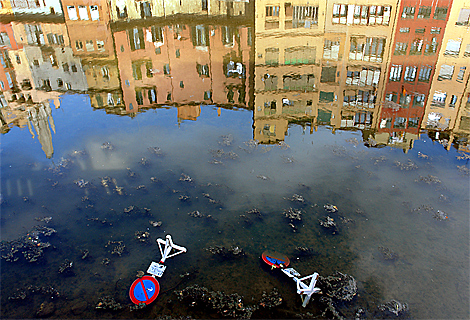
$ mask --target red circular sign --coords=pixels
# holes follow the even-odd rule
[[[131,286],[129,292],[130,298],[134,304],[139,304],[143,303],[148,304],[153,302],[157,298],[160,289],[158,281],[154,277],[150,276],[145,276],[135,280]]]

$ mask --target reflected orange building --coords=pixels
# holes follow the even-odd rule
[[[248,75],[250,74],[251,34],[251,28],[202,24],[193,25],[187,24],[160,25],[136,24],[135,26],[114,33],[124,101],[129,112],[135,112],[139,109],[156,105],[169,104],[183,105],[188,104],[208,104],[233,105],[247,107],[249,87]]]
[[[400,2],[399,13],[394,34],[390,59],[385,95],[383,96],[384,102],[381,113],[378,131],[376,138],[379,142],[407,149],[411,148],[414,139],[418,139],[421,125],[423,119],[425,106],[429,97],[429,92],[443,38],[446,28],[452,0],[428,1],[404,0]]]

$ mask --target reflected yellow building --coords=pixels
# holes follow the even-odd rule
[[[436,65],[436,71],[433,78],[422,127],[427,129],[446,130],[463,133],[467,135],[470,133],[469,87],[470,63],[470,31],[469,27],[470,5],[470,1],[466,0],[454,0],[450,13],[448,22],[445,31],[441,48]]]
[[[276,131],[285,132],[289,121],[298,120],[310,122],[314,125],[327,124],[337,128],[371,129],[376,127],[380,108],[380,100],[383,96],[387,62],[390,54],[390,41],[397,12],[396,1],[377,1],[373,3],[358,1],[344,3],[321,1],[278,1],[268,0],[256,2],[255,79],[255,139],[272,142],[272,137],[282,137]],[[281,126],[279,120],[271,129],[267,119],[284,119]]]

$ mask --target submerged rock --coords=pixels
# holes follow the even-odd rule
[[[27,262],[36,262],[43,257],[43,251],[52,245],[48,242],[45,241],[41,238],[51,235],[57,231],[55,229],[42,226],[35,226],[25,235],[20,237],[20,238],[9,241],[2,241],[0,244],[0,250],[1,258],[7,261],[12,262],[18,261],[22,253]]]
[[[434,213],[433,218],[440,221],[447,220],[449,218],[446,213],[440,210],[438,210],[438,211]]]
[[[281,295],[277,289],[273,287],[273,290],[269,293],[263,292],[262,297],[258,304],[260,308],[261,307],[267,309],[273,308],[278,306],[282,304],[283,303],[283,299]]]
[[[238,293],[226,294],[224,292],[216,291],[209,291],[207,288],[194,285],[177,292],[178,299],[187,303],[191,307],[197,307],[206,308],[208,307],[224,317],[228,317],[242,319],[250,319],[252,314],[257,308],[257,306],[244,306],[243,299]]]
[[[381,246],[378,247],[378,248],[381,253],[383,258],[386,260],[393,261],[398,259],[399,257],[399,255],[392,250],[388,248]]]
[[[357,284],[355,279],[351,276],[337,271],[332,275],[325,277],[320,276],[319,279],[318,285],[321,289],[323,293],[327,296],[337,300],[348,301],[352,300],[357,293]]]
[[[100,298],[99,299],[95,308],[98,309],[108,310],[113,311],[117,311],[123,309],[123,307],[120,303],[116,302],[114,298],[110,296],[105,296]]]
[[[383,312],[387,315],[390,316],[391,313],[397,317],[407,312],[409,306],[405,303],[400,302],[394,299],[392,299],[392,300],[383,304],[379,306],[378,307],[379,310]]]
[[[73,274],[73,262],[68,260],[69,259],[65,259],[65,261],[59,266],[58,273],[61,274]]]

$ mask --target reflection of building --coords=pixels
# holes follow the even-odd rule
[[[419,137],[420,125],[422,121],[432,79],[435,72],[435,66],[445,30],[448,16],[448,10],[453,0],[429,1],[403,0],[400,6],[392,45],[384,102],[381,113],[379,127],[376,140],[382,143],[398,146],[408,150],[412,145],[412,140]]]
[[[468,132],[469,126],[468,122],[469,118],[468,110],[469,88],[470,34],[469,26],[470,2],[463,0],[454,0],[453,5],[450,11],[448,22],[443,39],[443,44],[439,53],[435,68],[436,70],[430,88],[430,97],[427,102],[426,107],[426,112],[422,126],[423,128],[427,128],[441,130],[462,130]]]
[[[182,1],[160,0],[145,0],[141,1],[131,0],[110,0],[111,20],[116,21],[130,19],[142,19],[154,17],[166,17],[181,14],[193,14],[215,16],[237,16],[245,15],[249,0],[243,1],[207,0],[186,0]]]
[[[63,0],[62,2],[66,24],[68,29],[72,48],[74,55],[81,58],[83,68],[85,75],[92,107],[99,108],[105,108],[107,112],[117,113],[121,114],[122,99],[122,95],[120,91],[119,72],[115,52],[114,41],[110,25],[110,15],[108,2],[103,0]]]
[[[27,108],[28,118],[28,126],[29,130],[34,140],[36,132],[38,140],[41,144],[42,148],[46,155],[48,159],[52,158],[53,153],[52,136],[51,129],[55,134],[55,125],[52,117],[51,110],[49,103],[43,103],[45,104],[40,104]]]
[[[327,124],[337,128],[352,127],[362,129],[372,129],[376,126],[379,110],[378,99],[383,95],[385,70],[389,53],[389,40],[393,31],[393,24],[396,14],[395,1],[377,1],[372,4],[366,1],[356,1],[352,4],[331,3],[324,1],[313,2],[301,1],[257,1],[256,13],[255,92],[255,138],[264,141],[274,141],[282,137],[276,131],[284,132],[288,121],[301,120],[312,122],[312,125]],[[267,119],[272,119],[272,126]]]
[[[0,15],[12,15],[13,13],[13,12],[10,0],[0,0]]]
[[[14,14],[40,14],[45,15],[43,14],[49,15],[47,14],[56,15],[62,15],[62,12],[60,0],[10,0],[12,10]]]
[[[150,25],[146,26],[136,25],[125,30],[115,32],[114,35],[124,100],[128,111],[135,112],[141,108],[159,104],[189,104],[193,103],[220,104],[227,104],[243,106],[247,106],[248,81],[251,44],[251,28],[246,27],[214,26],[204,24],[194,25]]]
[[[9,52],[13,50],[18,50],[21,46],[16,41],[13,33],[12,24],[8,23],[9,24],[0,24],[0,90],[4,91],[13,89],[17,84],[13,66],[10,59]]]
[[[74,56],[69,44],[69,41],[65,24],[51,23],[23,23],[13,22],[13,28],[16,40],[23,45],[23,48],[15,51],[10,51],[10,58],[15,69],[18,83],[25,90],[33,88],[39,89],[64,91],[69,90],[85,90],[87,88],[82,69],[80,59]]]

